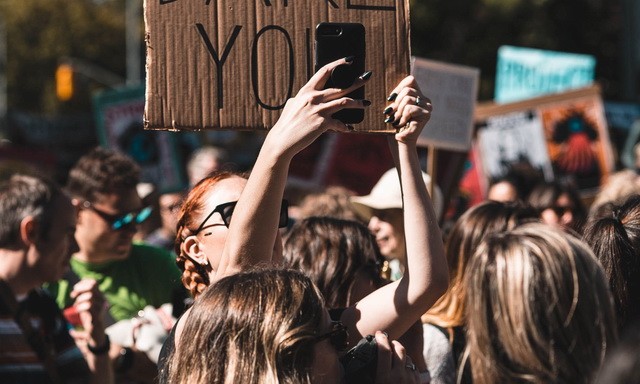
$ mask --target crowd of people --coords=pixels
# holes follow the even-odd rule
[[[192,157],[189,190],[140,196],[140,169],[131,158],[113,149],[95,148],[80,158],[71,169],[64,189],[37,172],[13,174],[0,184],[0,383],[17,383],[509,383],[626,383],[640,380],[640,330],[640,190],[631,182],[618,183],[626,173],[611,176],[591,205],[586,203],[570,183],[523,178],[514,173],[492,183],[487,201],[469,208],[445,232],[441,224],[446,198],[420,165],[416,140],[428,122],[433,106],[411,75],[401,81],[385,97],[389,103],[379,116],[397,129],[387,140],[396,167],[385,173],[369,194],[360,197],[339,186],[315,192],[292,204],[286,200],[288,171],[294,156],[327,131],[352,130],[331,116],[343,108],[368,108],[371,102],[345,97],[370,79],[365,73],[347,89],[322,89],[333,68],[351,63],[348,57],[324,66],[286,104],[278,121],[269,131],[250,173],[223,169],[224,151],[204,148]],[[155,213],[161,224],[144,229]]]

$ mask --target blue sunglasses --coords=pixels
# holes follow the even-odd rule
[[[109,214],[96,208],[88,201],[84,201],[81,207],[91,210],[97,214],[109,224],[113,230],[120,230],[132,224],[141,224],[149,218],[153,210],[153,208],[149,206],[121,215],[115,215]]]

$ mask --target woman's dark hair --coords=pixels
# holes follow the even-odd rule
[[[541,212],[548,208],[553,207],[562,194],[566,194],[572,205],[573,222],[572,229],[579,233],[587,217],[587,210],[582,201],[577,190],[573,185],[566,182],[554,181],[552,182],[543,182],[536,185],[529,195],[527,202],[534,208]]]
[[[619,207],[611,206],[611,216],[598,218],[588,224],[584,233],[584,239],[592,248],[603,267],[612,291],[617,314],[619,327],[623,328],[640,320],[640,269],[640,196],[636,195],[630,198]]]
[[[358,276],[370,278],[376,288],[382,286],[384,282],[379,273],[379,266],[383,260],[376,242],[368,228],[358,222],[327,217],[309,217],[295,224],[289,232],[284,243],[284,260],[286,267],[304,271],[318,287],[323,294],[329,308],[343,308],[361,298],[351,298],[352,288]]]

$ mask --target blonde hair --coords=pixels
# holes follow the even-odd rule
[[[466,289],[464,276],[467,264],[473,252],[486,235],[511,229],[524,222],[537,220],[537,212],[533,209],[518,202],[507,202],[487,201],[473,207],[464,213],[456,222],[449,234],[446,245],[446,254],[448,262],[449,276],[449,288],[445,293],[422,318],[423,322],[431,323],[444,328],[448,328],[462,326],[466,323],[465,314],[466,303],[465,298]]]
[[[586,244],[562,231],[543,224],[527,224],[508,232],[488,236],[474,254],[467,268],[467,349],[474,383],[587,383],[592,381],[601,363],[607,348],[617,337],[612,301],[603,270]]]
[[[634,170],[629,169],[616,172],[609,176],[605,184],[601,186],[599,191],[590,207],[589,216],[598,218],[600,212],[607,203],[612,203],[616,205],[620,205],[630,197],[640,193],[640,175]]]
[[[175,351],[169,358],[169,383],[256,384],[310,384],[315,340],[323,320],[324,304],[320,293],[310,280],[299,271],[287,270],[255,270],[226,277],[213,284],[198,297],[185,323],[183,332]]]

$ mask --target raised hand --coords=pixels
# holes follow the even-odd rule
[[[346,131],[351,128],[331,117],[336,112],[345,108],[364,108],[371,103],[367,100],[355,100],[344,96],[354,90],[362,87],[371,76],[371,72],[366,72],[359,77],[350,88],[342,89],[333,88],[323,89],[334,68],[340,65],[351,65],[349,58],[344,58],[325,65],[302,87],[294,98],[288,100],[285,106],[280,118],[268,134],[266,141],[273,141],[287,154],[294,155],[312,142],[326,130]]]
[[[415,143],[420,133],[430,118],[433,107],[430,99],[424,96],[413,76],[408,76],[401,81],[394,89],[391,93],[388,99],[391,103],[384,109],[384,114],[387,116],[385,122],[396,127],[397,132],[395,138],[398,142]]]

